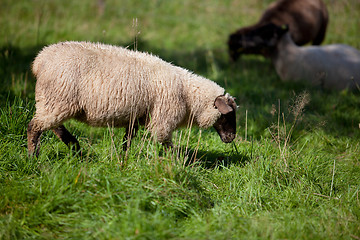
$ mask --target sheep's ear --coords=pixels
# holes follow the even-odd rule
[[[232,111],[234,111],[234,109],[230,106],[227,104],[227,100],[225,96],[218,96],[215,101],[214,105],[216,109],[218,109],[221,114],[227,114]]]

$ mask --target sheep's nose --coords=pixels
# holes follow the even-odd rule
[[[225,143],[231,143],[234,139],[236,135],[237,134],[229,133],[227,134],[225,134],[221,136],[221,140]]]

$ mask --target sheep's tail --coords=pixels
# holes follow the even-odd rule
[[[32,64],[32,71],[35,77],[37,77],[40,71],[40,65],[41,65],[39,57],[36,57]]]
[[[35,58],[32,64],[32,71],[35,77],[38,77],[41,71],[41,69],[43,69],[46,62],[47,61],[43,61],[46,59],[46,55],[48,55],[49,54],[45,54],[44,51],[44,50],[49,47],[44,47],[38,54]]]

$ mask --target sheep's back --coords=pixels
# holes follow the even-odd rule
[[[92,125],[102,126],[107,124],[126,125],[132,116],[142,117],[147,113],[152,111],[155,98],[165,98],[174,97],[171,89],[176,89],[177,93],[180,87],[176,77],[173,77],[172,66],[156,57],[145,53],[135,52],[122,48],[108,45],[88,43],[68,42],[52,45],[44,49],[35,60],[33,65],[34,73],[37,77],[37,85],[36,94],[40,100],[46,98],[46,102],[51,102],[52,107],[57,104],[64,104],[72,106],[70,110],[75,117]]]
[[[320,0],[301,0],[293,1],[282,0],[271,3],[260,19],[260,22],[266,23],[271,22],[275,24],[280,26],[284,24],[289,24],[290,28],[291,35],[294,41],[298,45],[303,45],[309,42],[314,40],[318,34],[322,31],[326,31],[326,28],[328,20],[328,13],[325,4]]]
[[[308,76],[308,78],[312,78],[314,83],[318,82],[326,88],[335,89],[354,88],[356,84],[354,83],[360,84],[360,51],[350,46],[341,44],[334,44],[320,47],[308,47],[304,48],[304,56],[303,65],[306,64],[312,71],[308,70],[307,72],[312,73],[312,76]]]

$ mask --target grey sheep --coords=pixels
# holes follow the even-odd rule
[[[284,26],[280,27],[273,24],[264,26],[269,33],[263,44],[271,46],[270,58],[280,78],[285,81],[306,81],[315,86],[319,86],[326,89],[340,90],[347,89],[353,90],[359,88],[360,84],[360,51],[350,46],[343,44],[335,44],[320,46],[308,46],[300,47],[295,45],[290,35],[288,26]]]

